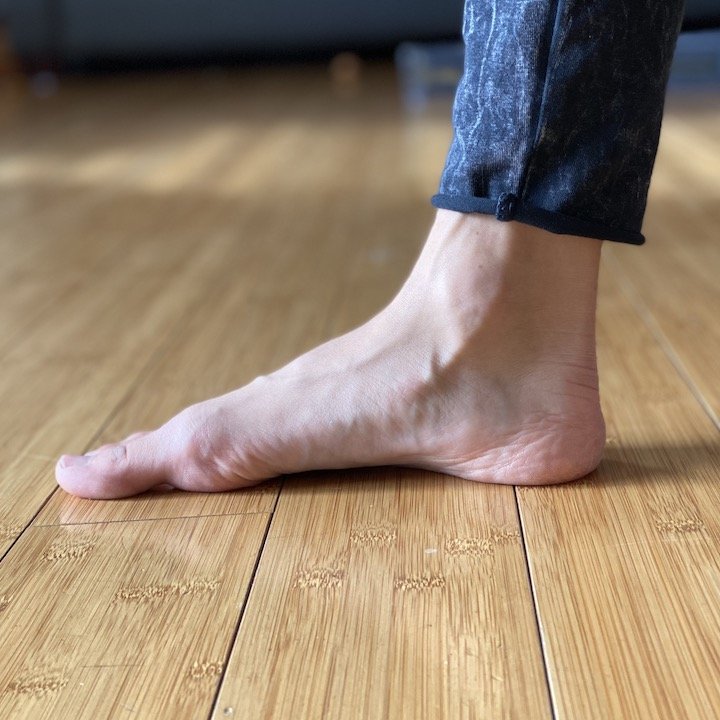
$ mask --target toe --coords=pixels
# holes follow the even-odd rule
[[[85,498],[106,499],[125,497],[137,494],[168,481],[169,453],[156,433],[147,433],[133,439],[112,445],[106,445],[91,454],[82,456],[62,455],[56,466],[56,478],[60,486],[69,493]]]

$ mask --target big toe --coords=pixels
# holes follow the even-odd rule
[[[170,462],[169,453],[156,433],[146,433],[113,445],[106,445],[91,454],[82,456],[62,455],[55,468],[57,482],[68,493],[85,498],[100,499],[108,499],[126,497],[143,492],[155,486],[168,482]]]

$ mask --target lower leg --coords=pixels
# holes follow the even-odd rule
[[[69,492],[88,497],[115,497],[133,494],[166,481],[184,490],[220,490],[248,486],[278,474],[317,468],[396,464],[427,468],[478,481],[523,484],[561,482],[583,476],[598,464],[604,443],[604,426],[599,404],[594,337],[596,287],[601,242],[581,237],[558,236],[524,224],[500,222],[492,217],[441,210],[412,273],[393,301],[368,323],[303,355],[281,369],[231,393],[188,408],[160,428],[83,457],[64,456],[57,465],[58,482]]]
[[[500,219],[515,219],[559,233],[640,244],[644,239],[640,232],[662,118],[665,89],[683,13],[683,0],[620,2],[613,0],[492,0],[466,0],[464,30],[466,50],[465,71],[459,85],[453,113],[454,136],[434,204],[447,209],[495,214]]]

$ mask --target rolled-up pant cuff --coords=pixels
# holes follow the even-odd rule
[[[500,194],[497,199],[447,194],[435,194],[431,200],[434,207],[466,213],[477,213],[493,215],[499,220],[504,221],[514,220],[540,228],[553,233],[578,236],[638,245],[644,244],[646,238],[639,232],[615,228],[537,207],[522,200],[510,193]]]
[[[661,125],[666,84],[683,13],[683,0],[593,0],[465,0],[464,38],[466,50],[464,72],[458,86],[453,111],[453,138],[433,205],[451,210],[492,214],[501,220],[516,220],[554,232],[642,245],[642,223]]]

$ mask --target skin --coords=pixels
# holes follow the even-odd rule
[[[91,499],[131,496],[163,483],[188,491],[218,491],[251,486],[276,475],[313,469],[395,464],[429,469],[476,481],[523,485],[539,485],[569,481],[584,476],[599,464],[605,441],[605,427],[600,407],[595,346],[595,314],[601,241],[556,234],[516,222],[500,222],[491,216],[439,210],[421,255],[405,284],[387,307],[361,327],[321,345],[282,368],[229,393],[189,407],[154,431],[140,433],[82,456],[62,455],[56,466],[57,482],[69,493]]]

